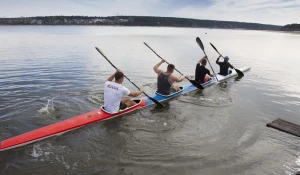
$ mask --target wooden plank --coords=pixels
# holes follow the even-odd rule
[[[278,118],[278,119],[275,120],[270,123],[267,124],[267,128],[268,127],[274,128],[287,133],[300,137],[300,126],[298,125]]]

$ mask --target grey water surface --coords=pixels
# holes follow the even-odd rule
[[[264,31],[180,28],[69,26],[0,26],[0,141],[17,135],[97,109],[103,104],[103,83],[115,71],[95,49],[97,45],[108,58],[139,86],[144,88],[148,94],[154,94],[156,86],[156,76],[152,68],[159,60],[142,42],[147,42],[153,49],[168,61],[174,64],[182,72],[193,78],[196,63],[204,55],[194,40],[197,36],[201,38],[214,70],[219,70],[215,62],[218,55],[208,43],[213,43],[224,56],[228,55],[232,64],[236,67],[252,66],[242,79],[233,79],[208,87],[202,91],[196,91],[180,96],[165,103],[167,109],[157,109],[153,106],[113,119],[93,124],[65,134],[12,150],[0,152],[0,175],[65,174],[85,175],[106,174],[135,175],[144,174],[164,174],[181,175],[206,174],[219,175],[230,174],[237,175],[244,174],[259,175],[263,174],[288,175],[294,174],[300,167],[299,138],[267,127],[265,125],[278,117],[295,123],[300,124],[300,51],[300,34]],[[137,89],[126,80],[124,85],[133,91]],[[185,80],[182,85],[189,83]]]

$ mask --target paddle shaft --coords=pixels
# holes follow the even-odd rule
[[[203,49],[204,54],[206,57],[211,68],[215,76],[215,77],[217,80],[218,81],[217,75],[214,71],[214,69],[213,69],[209,60],[207,56],[205,51]]]
[[[204,46],[202,42],[198,36],[196,39],[196,41],[199,46],[203,51],[204,55],[205,55],[210,66],[212,70],[215,75],[216,80],[218,81],[217,74],[215,74],[214,69],[213,69],[209,60],[204,49]]]
[[[204,87],[198,82],[194,80],[190,80],[189,78],[185,76],[186,79],[190,81],[191,85],[192,84],[199,89],[204,89]],[[148,44],[144,42],[145,45],[154,53],[161,59],[164,59],[154,51]],[[175,68],[176,71],[182,75],[183,75],[180,71]],[[165,62],[168,64],[169,64],[166,60]]]
[[[96,50],[110,63],[117,71],[119,69],[104,55],[96,46]],[[124,74],[124,77],[130,82],[138,89],[140,90],[140,88],[133,82]],[[149,96],[144,92],[142,93],[148,97],[148,98],[153,99]]]

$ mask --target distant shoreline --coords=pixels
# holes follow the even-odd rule
[[[9,18],[0,18],[0,25],[40,25],[67,26],[71,25],[75,26],[79,25],[88,26],[120,26],[157,27],[180,27],[197,28],[232,29],[238,29],[261,30],[268,30],[281,29],[282,26],[266,24],[254,23],[241,22],[233,21],[219,21],[215,20],[195,19],[188,18],[166,17],[144,16],[113,16],[103,17],[77,16],[46,16],[42,17],[31,17]]]
[[[75,24],[66,24],[68,25],[62,24],[59,25],[55,24],[0,24],[0,28],[2,26],[49,26],[53,27],[64,26],[64,27],[69,26],[71,27],[76,26],[91,26],[96,27],[94,26],[101,27],[153,27],[158,28],[163,27],[176,28],[180,28],[199,29],[214,29],[233,30],[246,30],[267,31],[280,32],[300,34],[300,30],[292,30],[274,29],[257,29],[239,28],[226,28],[200,27],[179,26],[137,26],[133,26],[115,25],[93,25]]]
[[[186,28],[195,29],[199,28],[206,29],[221,29],[238,30],[264,30],[266,31],[271,29],[257,29],[239,28],[226,28],[208,27],[201,27],[183,26],[149,26],[141,25],[143,26],[136,25],[132,25],[128,26],[124,25],[96,25],[75,24],[40,24],[0,24],[0,26],[54,26],[52,27],[57,26],[89,26],[106,27],[153,27],[158,28],[162,27],[179,28]],[[280,31],[278,30],[271,30],[274,31]]]
[[[8,18],[0,18],[0,26],[2,25],[21,26],[19,25],[46,26],[107,26],[130,27],[167,27],[190,28],[197,28],[220,29],[232,29],[245,30],[282,31],[286,32],[300,31],[300,24],[291,24],[283,26],[267,24],[255,23],[232,21],[224,21],[201,19],[169,17],[145,16],[105,16],[107,17],[99,16],[37,16],[35,17],[30,17]]]

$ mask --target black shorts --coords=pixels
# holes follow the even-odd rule
[[[120,105],[119,110],[123,110],[127,108],[127,105],[121,102],[120,101]]]
[[[226,76],[231,74],[232,72],[232,70],[228,70],[228,74],[226,75],[225,75],[218,73],[220,75]]]

